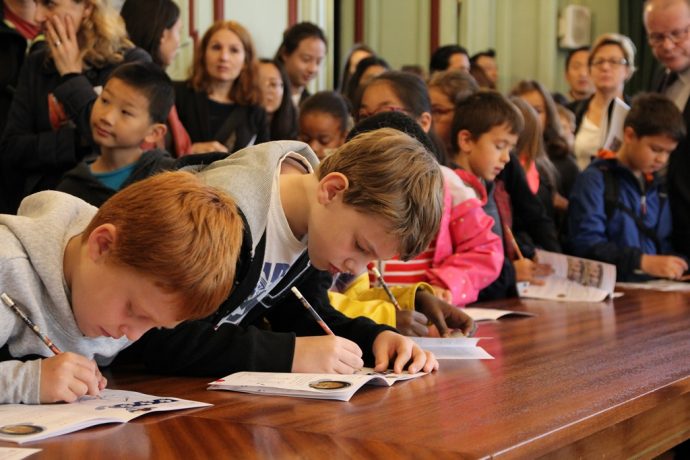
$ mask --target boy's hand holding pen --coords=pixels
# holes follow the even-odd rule
[[[554,271],[550,265],[542,264],[524,257],[514,236],[509,226],[504,224],[504,231],[511,244],[514,248],[517,255],[518,259],[513,261],[513,264],[515,271],[516,282],[527,282],[536,285],[544,285],[544,280],[538,278],[550,275]]]
[[[3,303],[17,315],[38,338],[50,349],[54,356],[40,360],[41,369],[39,387],[39,399],[40,403],[71,402],[75,401],[80,397],[86,395],[98,396],[107,385],[107,381],[102,375],[95,362],[81,355],[68,352],[63,353],[40,329],[26,314],[24,310],[7,294],[3,292],[0,296]]]

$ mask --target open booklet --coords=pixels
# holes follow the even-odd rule
[[[425,350],[433,352],[437,359],[493,359],[495,358],[478,345],[479,338],[461,338],[463,337],[451,338],[423,337],[411,337],[412,340]]]
[[[537,259],[539,263],[550,265],[554,271],[551,275],[541,278],[545,282],[541,286],[533,283],[519,286],[518,291],[520,297],[563,301],[578,301],[597,302],[613,295],[616,278],[616,267],[611,264],[541,250],[537,250]]]
[[[102,391],[99,397],[82,397],[75,403],[34,405],[18,404],[10,404],[0,405],[0,440],[14,442],[19,444],[48,438],[72,432],[96,425],[110,423],[123,423],[148,413],[210,406],[211,404],[168,397],[154,396],[135,392],[107,389]]]
[[[619,98],[614,98],[611,102],[608,108],[608,115],[602,118],[600,129],[602,136],[601,147],[610,151],[616,151],[621,147],[623,142],[624,122],[627,115],[630,109],[629,105]]]
[[[410,374],[405,371],[401,374],[397,374],[390,371],[383,373],[376,372],[371,368],[364,368],[351,375],[337,374],[293,373],[239,372],[227,376],[210,383],[208,390],[224,390],[258,394],[347,401],[365,384],[384,386],[392,386],[396,381],[414,379],[427,374],[423,372]]]

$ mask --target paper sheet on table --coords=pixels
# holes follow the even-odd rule
[[[446,338],[424,337],[411,337],[412,340],[425,350],[433,352],[437,359],[495,359],[478,344],[479,338]]]
[[[466,307],[463,311],[475,321],[497,320],[500,318],[511,315],[522,316],[536,316],[534,313],[521,311],[504,310],[478,307]]]
[[[654,290],[668,292],[690,292],[690,283],[658,279],[660,280],[652,280],[644,282],[635,283],[631,282],[625,282],[617,283],[616,286],[620,288]]]
[[[575,257],[541,250],[536,251],[539,263],[548,264],[554,269],[552,274],[542,278],[544,285],[539,286],[534,283],[518,287],[518,293],[520,297],[562,301],[599,302],[612,295],[616,278],[616,269],[614,265],[592,260]]]
[[[41,451],[43,449],[27,448],[20,448],[0,447],[0,459],[5,460],[21,460],[33,454]]]

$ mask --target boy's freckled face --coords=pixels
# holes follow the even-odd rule
[[[644,136],[638,137],[633,135],[628,145],[628,159],[631,168],[644,174],[649,174],[657,172],[667,164],[670,154],[677,147],[677,142],[671,138],[665,135]]]
[[[72,309],[79,329],[86,337],[109,337],[118,338],[125,336],[130,340],[136,340],[152,327],[173,327],[179,323],[176,317],[178,300],[175,295],[166,292],[154,282],[131,269],[126,268],[103,261],[102,263],[90,263],[88,271],[83,271],[80,277],[73,278],[72,289]]]
[[[91,114],[90,121],[93,139],[99,146],[109,148],[130,148],[138,146],[149,133],[153,125],[149,112],[149,100],[143,93],[130,85],[116,78],[112,78],[106,84],[101,94],[95,101]]]
[[[334,274],[338,272],[349,272],[357,274],[363,272],[370,261],[376,259],[389,259],[398,254],[398,241],[388,232],[383,220],[375,216],[358,212],[352,206],[342,203],[339,197],[320,207],[313,213],[309,226],[308,253],[313,266],[320,270],[329,271]]]
[[[511,132],[509,127],[506,124],[495,126],[487,132],[479,136],[478,140],[468,140],[465,148],[469,149],[468,154],[468,159],[471,171],[475,175],[486,180],[494,180],[497,175],[503,170],[505,166],[510,160],[510,153],[514,148],[519,136]]]
[[[339,147],[344,143],[345,137],[345,132],[341,131],[341,121],[329,113],[312,111],[300,115],[300,129],[299,140],[308,144],[316,154],[320,160],[325,157],[328,149],[334,149]]]

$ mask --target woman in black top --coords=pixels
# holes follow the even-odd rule
[[[250,35],[244,27],[235,21],[218,21],[205,33],[196,52],[191,76],[188,81],[175,83],[176,97],[176,105],[180,120],[187,130],[193,143],[207,142],[210,148],[205,151],[232,152],[248,146],[270,140],[265,111],[260,106],[260,91],[256,84],[257,63],[253,43]]]

